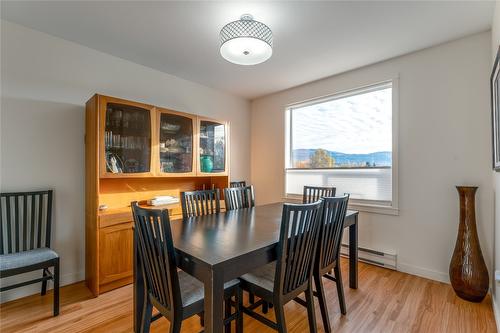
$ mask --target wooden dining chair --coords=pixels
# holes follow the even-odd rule
[[[244,187],[238,187],[228,188],[224,189],[224,197],[226,210],[233,210],[237,209],[255,207],[255,199],[253,186],[246,186]]]
[[[59,266],[60,262],[59,255],[51,247],[52,198],[53,190],[42,191],[7,193],[0,193],[0,279],[37,270],[42,270],[42,277],[28,281],[0,287],[0,292],[36,283],[41,282],[41,296],[46,294],[48,280],[53,280],[54,286],[53,315],[57,316],[59,312]],[[53,267],[53,274],[49,269]]]
[[[241,288],[258,296],[261,300],[247,307],[243,307],[243,312],[281,333],[287,331],[284,310],[284,305],[292,300],[305,291],[310,333],[317,331],[314,309],[312,282],[312,276],[319,233],[322,203],[317,201],[316,203],[298,205],[294,204],[284,204],[283,209],[279,240],[277,247],[277,261],[254,270],[240,277]],[[276,322],[271,321],[253,310],[265,302],[274,304]]]
[[[136,202],[131,203],[135,226],[134,230],[146,288],[145,306],[145,314],[142,320],[142,332],[148,333],[151,323],[163,316],[170,321],[170,332],[180,333],[182,321],[196,314],[202,316],[204,309],[204,286],[202,282],[181,270],[177,270],[174,246],[171,231],[170,222],[167,210],[141,209]],[[238,305],[241,301],[242,295],[238,280],[235,279],[224,284],[225,291],[226,313],[225,324],[226,332],[230,332],[230,325],[232,320],[237,320],[236,325],[237,332],[242,332],[243,326],[242,312]],[[153,317],[152,311],[154,306],[160,313]],[[236,311],[231,315],[231,304],[235,305]],[[235,302],[231,301],[232,296],[236,297]]]
[[[327,333],[331,332],[331,328],[329,320],[326,300],[322,277],[332,280],[336,285],[341,313],[346,315],[346,306],[342,281],[340,262],[340,250],[344,227],[344,222],[347,210],[349,195],[335,197],[327,197],[323,198],[323,208],[321,222],[319,242],[317,250],[317,259],[315,263],[313,276],[315,284],[316,293],[315,294],[318,298],[324,329]],[[299,304],[307,305],[302,299],[295,299]],[[335,276],[329,274],[333,269]]]
[[[255,207],[255,200],[253,186],[242,186],[244,187],[237,186],[232,187],[224,189],[224,194],[225,206],[227,211],[245,208]],[[249,303],[254,305],[255,301],[255,297],[253,293],[249,293]],[[266,313],[269,306],[267,303],[263,305],[263,312]],[[244,182],[237,182],[240,183],[246,183]]]
[[[211,190],[205,190],[191,191],[181,192],[181,200],[183,219],[196,216],[208,215],[220,213],[220,193],[219,189],[215,189]]]
[[[320,187],[308,186],[304,186],[303,191],[303,203],[310,203],[318,201],[320,198],[325,197],[334,197],[336,192],[336,188],[334,187]]]
[[[230,188],[232,188],[245,187],[246,185],[246,181],[232,181],[234,182],[230,182]]]

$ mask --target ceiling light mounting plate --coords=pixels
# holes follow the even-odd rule
[[[244,21],[251,21],[253,20],[253,16],[250,14],[245,14],[241,15],[240,19]]]

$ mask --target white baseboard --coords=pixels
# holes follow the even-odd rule
[[[31,285],[6,291],[0,293],[0,304],[20,298],[40,293],[41,283],[37,283]],[[84,270],[76,273],[70,273],[60,276],[60,285],[63,286],[75,283],[81,281],[85,279]],[[40,277],[41,272],[37,272],[35,273],[29,273],[21,275],[8,278],[2,279],[2,284],[8,285]],[[48,289],[52,289],[54,284],[50,280],[48,284]]]
[[[384,267],[413,275],[449,284],[450,282],[448,272],[441,272],[405,263],[398,262],[397,253],[388,253],[377,250],[369,249],[358,247],[359,260],[369,264]],[[341,255],[348,257],[348,244],[342,244],[341,251]]]
[[[495,298],[493,294],[492,295],[492,303],[494,315],[496,323],[497,331],[499,331],[500,333],[500,312],[499,305],[495,300]]]
[[[408,264],[402,263],[397,263],[397,270],[403,272],[414,275],[441,282],[448,283],[449,285],[450,281],[449,278],[449,274],[447,273],[431,270],[424,268]]]

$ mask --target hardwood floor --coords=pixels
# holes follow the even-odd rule
[[[348,281],[344,278],[347,307],[347,316],[342,316],[339,310],[334,283],[324,279],[333,332],[475,332],[496,332],[495,322],[489,296],[480,304],[466,302],[455,296],[451,286],[422,278],[361,263],[359,269],[359,290],[348,289]],[[0,332],[104,332],[132,332],[132,285],[103,294],[97,298],[93,298],[83,282],[61,288],[61,311],[58,317],[52,318],[52,294],[42,297],[36,295],[13,301],[0,306]],[[289,332],[300,333],[308,331],[306,309],[291,301],[286,307],[286,319]],[[245,315],[245,332],[254,332],[265,333],[274,331]],[[183,323],[183,332],[199,332],[201,328],[196,315]],[[169,325],[167,320],[161,318],[152,325],[152,332],[167,332]],[[348,268],[347,261],[343,260],[342,267],[344,277],[348,276]],[[320,314],[317,307],[318,330],[323,333]],[[272,309],[267,315],[274,320]]]

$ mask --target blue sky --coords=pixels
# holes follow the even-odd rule
[[[382,151],[392,151],[392,88],[384,89],[304,107],[293,109],[293,120],[292,131],[293,149],[308,149],[320,148],[344,153],[361,154]]]

